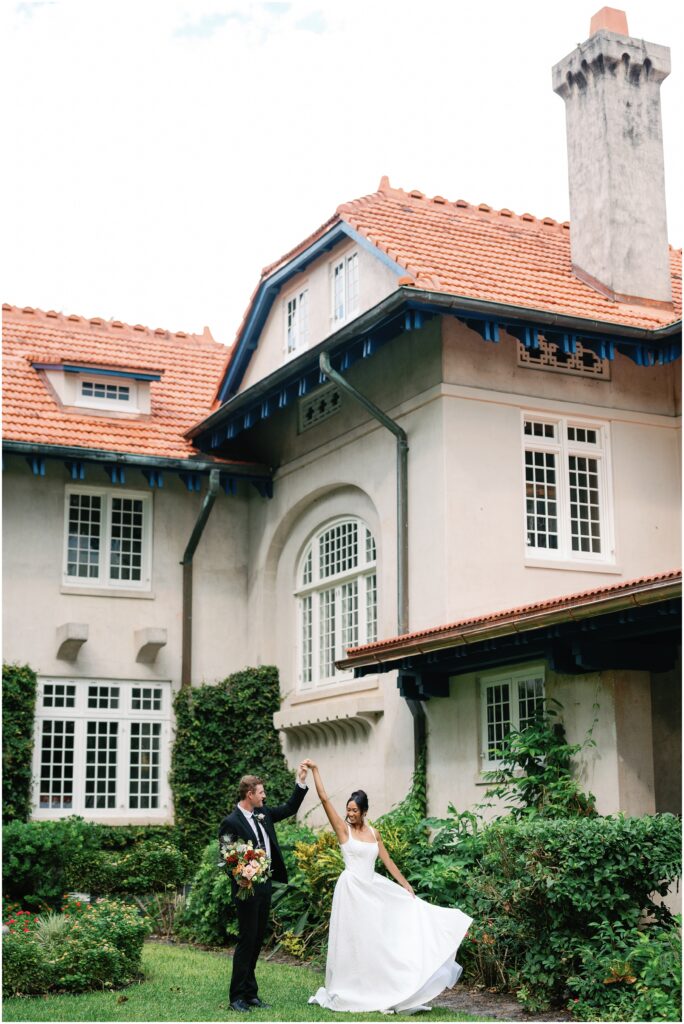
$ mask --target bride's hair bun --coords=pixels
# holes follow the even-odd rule
[[[360,790],[353,791],[347,802],[354,801],[361,812],[366,813],[369,807],[368,798],[364,790]]]

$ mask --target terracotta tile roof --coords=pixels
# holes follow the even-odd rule
[[[227,349],[212,338],[208,331],[200,335],[127,325],[115,320],[105,320],[3,305],[3,436],[5,440],[68,446],[183,460],[198,453],[182,434],[196,421],[198,414],[208,414]],[[32,363],[62,363],[162,373],[162,380],[150,382],[152,409],[150,416],[111,417],[62,408]]]
[[[408,192],[392,187],[384,176],[376,193],[339,206],[336,214],[405,269],[419,287],[450,294],[582,317],[636,327],[657,328],[681,318],[681,250],[670,249],[674,305],[673,311],[612,301],[578,279],[572,272],[570,250],[570,224],[528,214],[516,215],[507,209],[495,210],[483,203],[475,206],[462,200],[448,201],[439,195],[429,198],[416,189]]]
[[[513,632],[515,623],[523,622],[527,618],[532,620],[544,613],[567,612],[572,616],[572,610],[596,604],[614,597],[625,596],[645,591],[657,590],[661,585],[681,583],[682,571],[678,569],[591,589],[503,610],[421,630],[348,649],[345,664],[352,664],[358,659],[371,656],[378,662],[389,656],[404,656],[408,648],[415,649],[422,641],[431,643],[445,640],[444,647],[450,639],[475,642],[479,639],[477,632],[488,626],[509,623]]]

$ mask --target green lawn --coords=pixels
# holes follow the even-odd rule
[[[382,1013],[352,1015],[335,1013],[307,1004],[308,997],[323,983],[323,974],[303,967],[287,966],[260,962],[257,973],[261,998],[273,1004],[272,1008],[240,1015],[228,1010],[227,1000],[230,960],[223,954],[149,943],[144,948],[143,961],[146,980],[119,991],[56,996],[5,999],[3,1016],[5,1021],[218,1021],[249,1019],[255,1021],[305,1021],[348,1020],[389,1021]],[[396,1015],[397,1020],[475,1021],[483,1018],[456,1015],[444,1009],[434,1009],[418,1018]]]

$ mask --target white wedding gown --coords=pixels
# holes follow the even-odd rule
[[[437,907],[409,894],[404,888],[374,871],[379,845],[355,839],[350,835],[341,846],[345,867],[336,884],[331,913],[325,983],[308,1001],[331,1010],[349,1012],[380,1011],[409,1011],[424,1008],[423,1004],[457,982],[463,969],[453,959],[473,919],[458,910]]]

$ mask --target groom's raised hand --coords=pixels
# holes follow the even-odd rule
[[[299,784],[303,786],[305,783],[308,771],[308,766],[304,761],[298,766],[297,773],[297,780]]]

